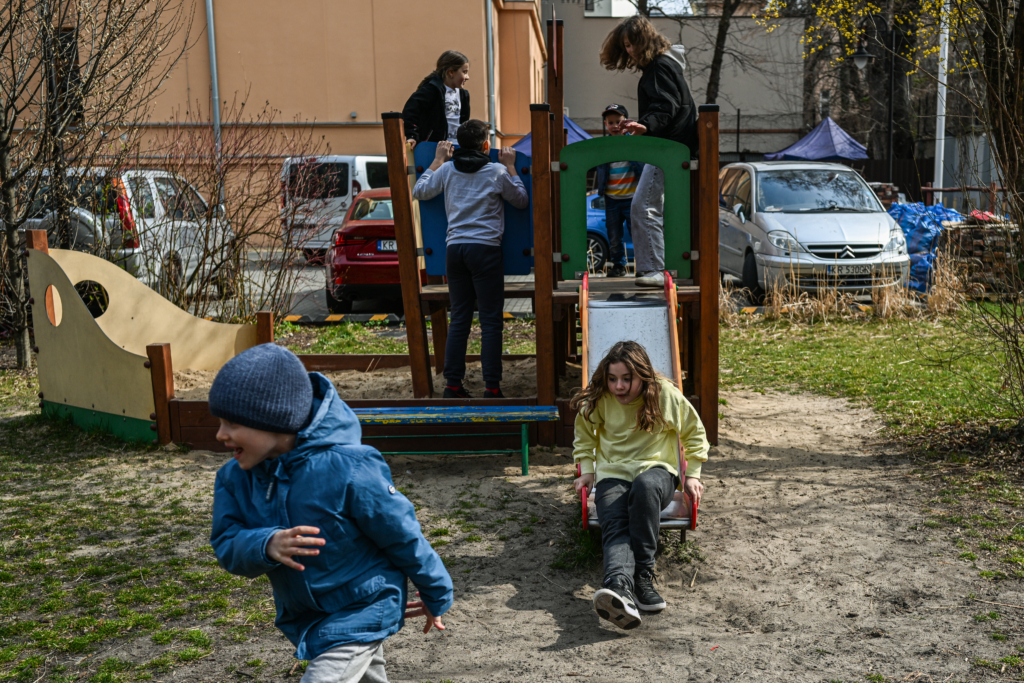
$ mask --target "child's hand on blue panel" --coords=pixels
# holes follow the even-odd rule
[[[306,548],[302,546],[322,546],[326,543],[325,539],[301,535],[305,534],[317,534],[321,532],[318,528],[309,526],[299,526],[276,532],[267,545],[266,554],[272,560],[299,571],[303,571],[305,567],[291,558],[295,555],[314,556],[319,554],[319,550],[314,548]]]
[[[426,622],[423,631],[424,635],[428,633],[432,627],[441,630],[447,630],[442,622],[440,617],[434,617],[426,606],[424,602],[420,601],[407,602],[406,609],[404,616],[407,620],[413,618],[420,616],[426,616]],[[421,594],[417,592],[417,598]]]

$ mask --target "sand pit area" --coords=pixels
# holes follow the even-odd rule
[[[1024,610],[976,602],[1024,605],[1024,594],[1018,581],[993,582],[980,577],[944,532],[927,526],[927,501],[937,493],[899,455],[871,442],[881,425],[872,411],[844,401],[803,394],[725,391],[721,440],[704,469],[705,495],[698,529],[690,534],[703,559],[686,563],[663,554],[659,560],[660,588],[670,607],[628,633],[603,624],[592,611],[590,598],[601,582],[601,569],[568,570],[551,568],[565,542],[577,503],[571,492],[573,468],[569,449],[534,449],[530,477],[520,477],[516,459],[503,456],[389,456],[396,484],[416,503],[423,530],[445,560],[455,584],[455,604],[444,620],[449,630],[424,636],[418,619],[385,644],[389,680],[398,682],[667,681],[919,681],[998,681],[998,662],[1024,644]],[[293,649],[269,626],[245,642],[226,644],[217,655],[176,670],[176,680],[227,680],[261,673],[242,664],[256,655],[265,662],[263,671],[289,671]],[[224,456],[193,453],[193,458],[208,458],[211,466],[191,474],[211,481]],[[997,624],[973,619],[992,610],[1002,615]],[[996,626],[1009,640],[1000,643],[989,636]],[[996,663],[996,670],[975,665],[980,660]]]
[[[366,372],[355,370],[336,371],[323,373],[333,382],[342,399],[413,399],[411,369],[406,368],[379,369]],[[536,362],[534,358],[503,363],[502,393],[507,397],[527,397],[536,395]],[[175,392],[177,398],[188,400],[206,400],[216,372],[184,370],[174,372]],[[483,397],[484,385],[480,362],[468,363],[464,385],[473,397]],[[560,380],[559,397],[570,397],[573,389],[581,386],[582,371],[580,365],[568,364],[566,377]],[[435,396],[443,394],[445,383],[443,376],[433,375]]]

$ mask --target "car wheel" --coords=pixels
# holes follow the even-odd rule
[[[602,270],[607,260],[609,252],[609,247],[607,241],[601,236],[594,234],[587,234],[588,260],[588,270],[591,272],[597,272]]]
[[[172,300],[180,290],[183,278],[183,270],[179,257],[175,255],[170,255],[164,258],[161,269],[158,292],[165,298]]]
[[[326,287],[325,291],[328,310],[332,313],[339,314],[346,314],[352,312],[353,302],[350,298],[342,297],[335,297],[331,287]]]
[[[743,267],[742,278],[743,287],[748,291],[752,301],[755,305],[759,305],[763,303],[765,296],[764,289],[759,285],[757,265],[753,252],[748,252],[745,258]]]

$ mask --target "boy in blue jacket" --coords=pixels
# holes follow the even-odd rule
[[[275,624],[296,647],[296,658],[310,660],[301,683],[386,683],[382,642],[401,628],[405,617],[426,616],[425,634],[433,627],[444,630],[440,617],[452,604],[453,584],[439,557],[424,538],[412,504],[394,487],[388,464],[374,448],[361,445],[360,423],[324,375],[306,372],[296,355],[274,344],[262,344],[241,353],[222,367],[211,388],[208,408],[221,424],[216,438],[234,451],[233,459],[220,469],[216,478],[211,543],[221,566],[231,573],[253,578],[266,572],[272,584],[277,613]],[[407,576],[417,588],[421,601],[407,602]]]

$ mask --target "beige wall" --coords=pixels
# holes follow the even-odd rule
[[[300,3],[283,3],[278,0],[214,0],[219,85],[221,101],[246,100],[250,109],[261,109],[265,101],[281,112],[278,120],[316,122],[334,154],[382,154],[384,150],[380,113],[400,110],[421,79],[432,70],[437,58],[445,49],[456,49],[468,55],[471,65],[469,84],[472,117],[488,120],[485,0],[343,0],[304,0]],[[541,72],[545,58],[539,32],[539,3],[493,0],[497,126],[506,135],[528,132],[529,103],[543,100]],[[168,122],[191,106],[209,116],[211,86],[204,3],[199,1],[186,56],[178,65],[153,107],[153,122]]]

